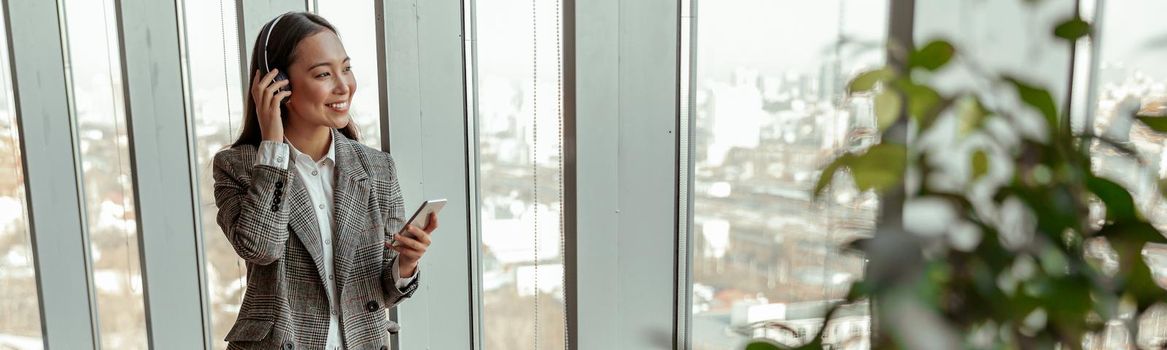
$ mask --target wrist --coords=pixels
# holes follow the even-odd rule
[[[415,261],[411,262],[399,261],[398,271],[401,278],[405,278],[412,277],[416,273],[417,267],[417,262]]]

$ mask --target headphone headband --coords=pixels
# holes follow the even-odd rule
[[[268,26],[266,33],[264,37],[264,54],[265,72],[271,72],[269,57],[268,56],[268,41],[269,43],[271,33],[275,26],[286,13],[284,13],[274,18]]]

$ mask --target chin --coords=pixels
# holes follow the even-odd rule
[[[342,129],[346,127],[350,124],[351,118],[347,115],[340,116],[336,116],[330,119],[336,129]]]

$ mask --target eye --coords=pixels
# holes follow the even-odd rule
[[[347,66],[344,68],[344,72],[351,72],[352,70],[352,66],[350,65],[351,66]]]
[[[332,74],[329,72],[324,72],[314,76],[317,78],[322,78],[330,76]]]

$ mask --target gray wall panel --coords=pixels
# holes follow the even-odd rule
[[[195,225],[194,182],[191,166],[193,160],[184,97],[183,77],[181,72],[179,26],[175,1],[117,0],[117,8],[125,95],[138,222],[138,238],[150,347],[157,349],[206,349],[209,329],[204,323],[207,304],[203,298],[200,257],[202,243]]]

